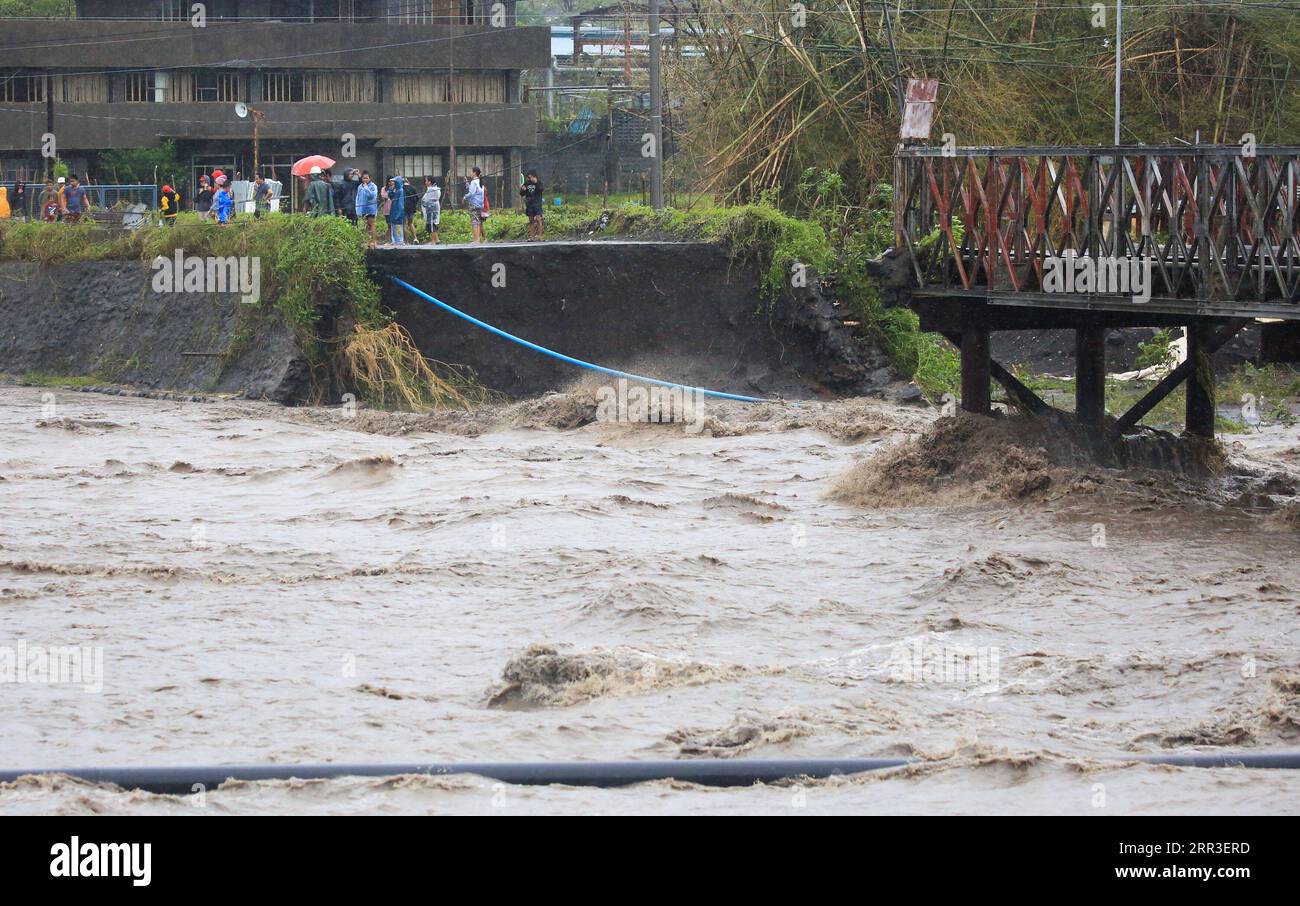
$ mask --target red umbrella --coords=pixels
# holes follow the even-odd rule
[[[312,167],[319,167],[322,171],[332,167],[336,164],[336,161],[328,157],[321,155],[313,155],[304,158],[296,162],[292,166],[291,171],[292,175],[300,177],[309,175]]]

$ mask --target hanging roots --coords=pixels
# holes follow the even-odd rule
[[[473,404],[487,401],[488,393],[472,377],[457,372],[453,367],[425,359],[404,329],[396,322],[381,328],[366,328],[358,325],[354,334],[348,338],[341,351],[342,361],[354,385],[373,404],[382,408],[421,411],[455,408],[471,409]]]

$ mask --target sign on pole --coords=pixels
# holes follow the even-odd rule
[[[908,80],[903,117],[900,133],[900,139],[929,139],[939,84],[938,79],[921,79],[913,78]]]

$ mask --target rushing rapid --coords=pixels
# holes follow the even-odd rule
[[[916,756],[922,763],[873,775],[723,790],[664,782],[613,790],[507,787],[476,777],[233,783],[198,797],[163,797],[48,776],[0,786],[0,812],[493,812],[687,812],[1290,811],[1300,787],[1296,772],[1186,769],[1122,764],[1123,757],[1161,752],[1300,749],[1300,530],[1294,504],[1300,444],[1296,428],[1272,428],[1239,441],[1230,474],[1210,478],[1064,464],[1031,443],[975,463],[961,433],[936,429],[934,412],[873,401],[710,407],[702,427],[594,422],[586,389],[471,413],[415,415],[279,407],[242,401],[186,402],[14,387],[0,389],[0,651],[71,645],[101,653],[100,682],[10,681],[0,685],[3,768],[265,763]]]

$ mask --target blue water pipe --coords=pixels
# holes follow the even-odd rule
[[[459,310],[391,274],[388,278],[394,283],[444,310],[496,335],[520,345],[562,361],[604,374],[671,388],[679,388],[711,397],[750,403],[784,402],[778,399],[766,399],[706,389],[633,374],[586,362],[563,354],[515,336]]]

